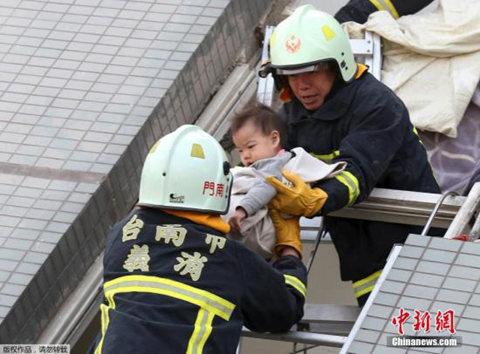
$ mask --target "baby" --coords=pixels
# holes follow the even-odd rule
[[[276,237],[274,225],[268,214],[267,205],[276,194],[276,189],[265,181],[265,177],[274,176],[280,180],[286,181],[281,174],[282,170],[289,170],[299,175],[304,180],[311,183],[322,179],[332,177],[342,171],[345,167],[345,163],[327,164],[313,157],[303,149],[298,147],[288,151],[282,150],[282,140],[285,136],[285,128],[281,119],[274,111],[263,105],[258,104],[243,111],[234,118],[231,125],[232,138],[244,167],[234,167],[232,171],[234,178],[229,212],[225,216],[233,230],[231,237],[242,242],[253,251],[268,259],[281,250],[282,244],[293,246],[301,255],[301,245],[293,245],[288,242],[292,235],[282,235],[281,240]],[[284,217],[272,210],[271,217]]]

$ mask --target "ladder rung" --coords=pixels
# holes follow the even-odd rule
[[[361,310],[356,306],[348,305],[326,304],[306,304],[304,310],[304,316],[301,321],[303,323],[318,323],[322,322],[337,323],[351,323],[353,324],[356,320]]]

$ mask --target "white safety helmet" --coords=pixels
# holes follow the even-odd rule
[[[324,12],[317,10],[311,5],[303,5],[295,10],[291,15],[280,23],[274,30],[270,38],[269,47],[271,61],[260,75],[265,77],[265,73],[271,70],[277,75],[292,75],[317,70],[317,66],[326,61],[334,61],[337,65],[342,78],[347,83],[354,78],[357,68],[348,37],[336,19],[332,16]]]
[[[233,177],[230,171],[230,165],[225,152],[219,143],[211,136],[197,126],[191,125],[183,125],[171,133],[161,138],[151,149],[144,163],[141,179],[138,205],[168,209],[185,210],[219,214],[225,214],[228,210]]]

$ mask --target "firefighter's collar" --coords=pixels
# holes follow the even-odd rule
[[[367,66],[363,64],[357,64],[357,71],[355,75],[355,80],[361,77],[364,73],[368,71],[368,66]]]
[[[216,215],[199,213],[187,211],[173,210],[164,210],[163,211],[169,214],[184,218],[194,222],[195,223],[207,226],[212,228],[225,234],[230,233],[230,226],[226,223],[223,220],[220,216]]]

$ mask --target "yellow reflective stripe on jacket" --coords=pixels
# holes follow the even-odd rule
[[[419,136],[418,131],[414,125],[413,127],[413,131],[415,135]]]
[[[349,193],[348,204],[346,205],[350,206],[354,204],[360,193],[360,189],[358,179],[351,173],[347,171],[342,171],[341,173],[335,176],[336,179],[347,187]],[[340,150],[336,150],[331,153],[322,155],[313,153],[311,155],[329,164],[334,158],[340,157]]]
[[[400,17],[397,11],[394,6],[390,0],[369,0],[379,11],[383,11],[381,10],[388,11],[396,20]]]
[[[100,354],[102,351],[103,343],[104,339],[109,323],[109,317],[108,310],[109,312],[109,307],[103,304],[100,305],[101,321],[101,338],[97,347],[94,353],[96,354]]]
[[[349,194],[348,202],[348,206],[350,206],[354,204],[360,193],[360,189],[358,179],[351,173],[347,171],[342,171],[341,173],[335,176],[336,179],[347,187]]]
[[[306,288],[304,284],[296,277],[289,275],[284,274],[285,282],[287,284],[293,287],[305,297],[306,292]]]
[[[382,270],[379,270],[372,274],[367,277],[357,281],[352,284],[353,290],[354,288],[355,296],[358,298],[372,291],[378,278],[380,277]]]
[[[150,293],[167,296],[182,300],[200,306],[194,326],[194,330],[189,340],[186,354],[202,354],[204,346],[212,331],[212,324],[215,314],[225,320],[229,320],[235,307],[233,303],[207,291],[193,287],[183,283],[160,277],[139,275],[129,275],[114,279],[104,284],[104,294],[110,306],[101,305],[102,321],[102,337],[94,354],[101,354],[104,339],[109,322],[108,309],[116,309],[115,299],[115,295],[121,293],[139,292],[140,293]]]
[[[117,278],[104,284],[104,289],[105,297],[113,301],[112,305],[115,309],[115,304],[113,300],[113,296],[119,293],[136,292],[153,293],[168,296],[186,301],[195,304],[228,321],[236,305],[210,292],[200,289],[175,281],[169,279],[151,276],[135,275],[130,275]]]
[[[418,131],[414,125],[413,127],[413,132],[417,137],[419,142],[423,145],[424,145],[422,140],[421,139],[420,135],[419,135]]]
[[[330,162],[335,158],[341,155],[339,150],[336,150],[329,154],[320,155],[322,154],[309,153],[316,158],[321,160],[325,162]]]
[[[194,327],[194,331],[189,341],[186,353],[189,354],[198,354],[202,353],[205,343],[212,331],[212,325],[214,314],[203,309],[200,309],[197,316]]]

